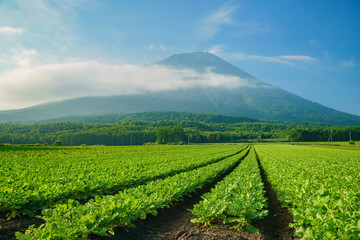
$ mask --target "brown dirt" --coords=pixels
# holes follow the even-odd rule
[[[276,194],[273,190],[270,183],[268,182],[266,174],[257,156],[258,163],[260,170],[260,175],[261,173],[262,180],[265,186],[265,192],[266,190],[265,196],[268,200],[268,209],[269,213],[265,218],[254,223],[254,225],[260,229],[260,234],[264,235],[264,239],[270,239],[268,240],[275,239],[283,240],[296,239],[300,239],[295,234],[295,229],[289,227],[289,223],[293,223],[293,218],[292,216],[286,207],[282,207],[281,203],[278,199]]]
[[[34,217],[22,216],[24,217],[17,217],[10,220],[7,220],[6,216],[4,213],[0,213],[0,240],[11,240],[16,239],[15,237],[15,233],[19,231],[22,232],[26,232],[24,231],[28,229],[28,227],[34,224],[37,226],[41,226],[40,225],[45,222],[41,219]]]

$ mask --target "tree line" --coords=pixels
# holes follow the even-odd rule
[[[352,140],[360,140],[360,127],[332,127],[328,125],[323,125],[308,123],[280,123],[258,122],[220,123],[198,121],[186,121],[164,120],[153,121],[135,120],[130,121],[120,121],[116,123],[98,123],[94,124],[82,123],[70,123],[22,124],[0,124],[0,143],[19,144],[52,144],[59,140],[64,146],[73,146],[85,144],[90,145],[140,145],[148,143],[158,143],[162,144],[173,143],[220,143],[227,142],[290,141],[294,142],[319,141],[328,141],[330,137],[334,141],[349,141],[351,136]]]

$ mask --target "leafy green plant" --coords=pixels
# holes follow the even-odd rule
[[[295,228],[298,236],[304,239],[360,239],[360,166],[359,162],[360,156],[360,151],[352,148],[299,146],[281,145],[258,145],[256,147],[261,163],[274,190],[282,198],[279,198],[289,210],[293,216],[294,222],[291,226]]]
[[[268,214],[266,199],[264,196],[265,190],[261,179],[260,172],[254,151],[253,149],[246,158],[233,172],[215,186],[211,192],[207,193],[202,196],[203,200],[193,207],[192,213],[199,218],[190,220],[194,223],[203,223],[212,227],[217,227],[211,223],[219,219],[225,224],[230,224],[231,228],[240,229],[246,228],[250,231],[254,232],[258,232],[258,229],[251,225],[251,221],[262,218]]]
[[[53,206],[57,203],[65,202],[69,199],[86,199],[92,196],[107,194],[144,184],[150,181],[163,178],[217,162],[236,153],[245,147],[228,145],[216,146],[144,146],[122,147],[42,147],[26,146],[22,147],[16,146],[4,147],[4,151],[0,152],[0,211],[9,213],[9,217],[16,216],[19,212],[32,216],[34,211]]]
[[[115,195],[107,196],[97,196],[82,206],[78,201],[70,200],[65,204],[59,204],[53,209],[49,209],[43,210],[41,218],[47,222],[38,228],[30,227],[24,234],[20,233],[16,235],[18,239],[29,239],[30,236],[34,239],[46,239],[51,238],[72,239],[85,238],[92,233],[103,236],[113,233],[112,227],[119,226],[129,227],[134,226],[133,221],[139,218],[144,219],[147,214],[156,214],[156,209],[162,208],[167,206],[171,203],[192,192],[224,173],[238,162],[245,156],[246,151],[243,151],[238,154],[215,163],[190,171],[177,174],[171,177],[150,182],[145,185],[127,189]]]

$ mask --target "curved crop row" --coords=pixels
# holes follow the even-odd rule
[[[193,207],[192,213],[199,218],[190,220],[195,223],[204,223],[212,227],[212,221],[219,219],[225,224],[237,224],[231,228],[241,229],[245,227],[252,232],[258,232],[258,229],[251,225],[251,220],[260,219],[267,215],[268,211],[265,209],[267,206],[266,198],[264,196],[265,191],[255,153],[253,149],[252,149],[249,154],[233,172],[227,176],[212,189],[211,192],[207,193],[202,196],[203,200]]]
[[[296,228],[296,234],[304,239],[360,239],[360,152],[355,151],[336,149],[311,147],[305,146],[275,145],[260,145],[255,147],[261,163],[267,175],[268,180],[284,205],[288,207],[293,217],[295,223],[291,225]]]
[[[246,155],[247,151],[245,151],[216,163],[187,172],[183,172],[174,176],[159,180],[153,181],[147,184],[134,188],[127,189],[115,195],[109,196],[97,197],[82,206],[78,201],[71,200],[66,204],[56,205],[56,209],[44,209],[42,218],[47,222],[36,229],[30,228],[25,234],[17,233],[16,236],[20,239],[76,239],[85,238],[90,234],[105,235],[112,232],[112,227],[119,226],[132,226],[132,222],[139,218],[145,218],[148,213],[156,214],[156,209],[162,208],[179,199],[183,196],[192,192],[224,173]]]
[[[239,147],[228,145],[222,146],[173,146],[100,147],[57,148],[19,147],[2,148],[0,152],[0,211],[10,212],[13,216],[17,213],[26,213],[31,215],[34,210],[41,209],[69,199],[85,199],[91,196],[100,195],[122,190],[129,187],[133,187],[155,179],[163,178],[184,171],[188,171],[220,160],[237,152]]]

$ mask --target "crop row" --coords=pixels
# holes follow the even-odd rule
[[[56,148],[22,147],[1,147],[0,152],[0,211],[8,212],[10,216],[14,216],[18,213],[26,213],[31,215],[34,210],[41,209],[69,199],[86,199],[90,196],[106,194],[142,184],[152,180],[167,177],[183,171],[188,171],[218,161],[239,151],[239,147],[232,145],[224,145],[220,146],[152,146],[130,147],[86,147],[70,148],[62,147]]]
[[[82,206],[78,201],[70,200],[65,204],[59,204],[53,209],[44,209],[42,217],[46,222],[38,228],[30,227],[24,234],[18,233],[15,235],[20,239],[75,239],[86,238],[89,234],[106,235],[112,232],[112,228],[118,226],[133,226],[133,221],[139,218],[144,219],[148,213],[156,214],[156,210],[167,206],[172,202],[177,201],[183,196],[192,192],[225,173],[230,168],[234,166],[249,152],[245,150],[238,154],[215,163],[190,171],[177,174],[171,177],[150,182],[148,184],[124,190],[115,195],[102,196],[102,197],[97,196]]]
[[[203,200],[193,207],[192,213],[199,218],[191,220],[195,223],[204,223],[207,225],[212,226],[212,222],[215,220],[220,220],[225,224],[236,224],[231,228],[242,229],[245,227],[252,232],[258,232],[258,229],[251,225],[251,220],[260,219],[268,214],[266,198],[264,196],[265,191],[255,153],[252,148],[250,152],[247,156],[233,172],[227,176],[212,189],[211,192],[207,193],[202,196]]]
[[[258,155],[270,183],[284,205],[288,207],[294,219],[294,224],[292,225],[296,230],[296,234],[304,239],[360,239],[360,152],[356,151],[337,149],[304,146],[278,145],[267,146],[263,145],[255,146]]]

